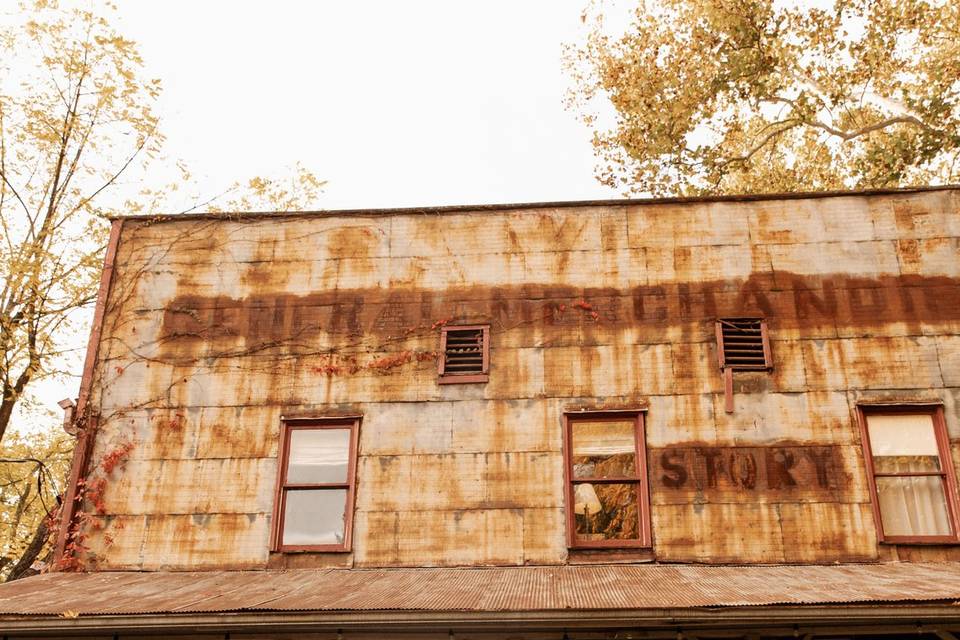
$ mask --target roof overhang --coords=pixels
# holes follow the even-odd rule
[[[439,632],[473,633],[517,631],[610,630],[643,630],[646,638],[676,638],[680,630],[692,636],[706,632],[716,633],[752,631],[766,635],[815,635],[823,633],[846,635],[873,633],[915,635],[919,632],[939,632],[960,633],[960,607],[953,603],[922,603],[893,605],[875,603],[863,605],[818,606],[814,605],[722,608],[535,611],[523,612],[499,611],[472,612],[458,611],[366,611],[332,612],[301,611],[244,613],[81,615],[76,617],[26,616],[0,616],[0,626],[6,634],[48,635],[52,637],[136,633],[146,630],[158,634],[181,632],[218,634],[225,633],[367,632],[416,633]]]
[[[473,631],[577,629],[641,629],[676,635],[678,629],[803,629],[850,633],[881,624],[886,632],[916,633],[918,624],[955,632],[960,630],[960,563],[892,563],[886,564],[739,566],[676,565],[615,565],[460,568],[327,569],[279,571],[117,572],[46,574],[0,586],[0,627],[7,633],[74,635],[150,629],[154,631],[265,632],[315,630]]]

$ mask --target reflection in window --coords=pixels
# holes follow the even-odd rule
[[[938,412],[909,413],[905,412],[864,412],[874,478],[877,506],[884,537],[915,539],[956,537],[956,530],[951,513],[951,496],[948,479],[949,456],[945,455],[938,440]]]
[[[287,471],[287,482],[292,484],[311,483],[346,482],[348,469],[350,436],[351,432],[349,428],[326,428],[324,429],[298,429],[290,431],[290,441]]]
[[[642,476],[642,414],[608,415],[587,414],[568,416],[570,497],[572,516],[572,546],[641,546],[647,543],[646,524],[646,491],[645,480]]]
[[[572,433],[572,447],[574,478],[597,477],[606,478],[631,477],[636,475],[636,443],[635,424],[632,419],[625,421],[573,421],[571,425]]]
[[[587,541],[594,540],[639,540],[639,524],[636,485],[630,484],[599,484],[595,486],[589,483],[575,485],[575,506],[577,539]]]

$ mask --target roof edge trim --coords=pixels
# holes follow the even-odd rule
[[[471,212],[485,212],[528,209],[604,206],[656,205],[723,202],[742,202],[831,198],[836,197],[858,197],[922,193],[938,191],[960,191],[960,184],[936,186],[923,186],[881,189],[843,190],[750,194],[738,194],[707,196],[609,199],[568,201],[555,201],[491,204],[430,206],[391,208],[363,208],[295,211],[213,212],[124,216],[120,215],[106,216],[110,220],[136,220],[159,222],[201,219],[218,219],[233,220],[269,217],[279,218],[309,216],[326,217],[350,215],[383,216],[413,214],[441,214]]]
[[[510,628],[597,628],[627,626],[672,626],[696,623],[700,628],[735,625],[762,625],[772,628],[784,624],[841,625],[851,630],[862,624],[906,625],[914,631],[918,623],[934,621],[960,624],[960,607],[950,603],[889,604],[883,603],[853,605],[772,605],[747,607],[598,610],[584,609],[519,612],[499,611],[475,612],[456,611],[440,612],[408,611],[336,611],[319,613],[314,611],[277,611],[159,614],[86,615],[73,618],[54,616],[0,616],[5,633],[42,632],[127,632],[145,629],[162,630],[192,629],[194,633],[223,631],[238,632],[269,632],[277,631],[387,628],[411,631],[444,630],[451,628],[500,628],[507,624]]]

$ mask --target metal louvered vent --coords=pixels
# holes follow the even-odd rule
[[[484,325],[471,326],[444,327],[442,337],[442,360],[439,373],[441,383],[462,382],[484,382],[488,380],[489,346],[489,327]]]
[[[483,373],[483,329],[469,329],[467,330],[448,330],[446,337],[446,342],[444,354],[445,362],[445,371],[446,375],[457,374],[478,374]]]
[[[717,324],[717,335],[719,350],[720,367],[724,369],[745,370],[763,370],[771,368],[770,352],[765,321],[758,318],[736,318],[734,319],[720,319]]]

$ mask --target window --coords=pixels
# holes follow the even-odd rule
[[[344,418],[297,419],[284,421],[282,428],[276,500],[274,506],[272,549],[276,551],[349,551],[351,547],[351,530],[353,510],[359,417]]]
[[[468,326],[448,326],[441,329],[441,353],[438,382],[442,384],[487,382],[489,378],[489,325],[470,325]]]
[[[729,370],[766,370],[772,368],[772,363],[766,321],[758,318],[729,318],[717,320],[716,331],[720,369]]]
[[[859,414],[862,440],[874,512],[881,541],[895,543],[931,543],[958,542],[958,510],[956,480],[950,454],[942,406],[893,406],[875,407],[859,406]]]
[[[565,442],[567,493],[568,542],[572,548],[648,547],[651,543],[643,413],[634,411],[605,413],[588,412],[565,415]]]

